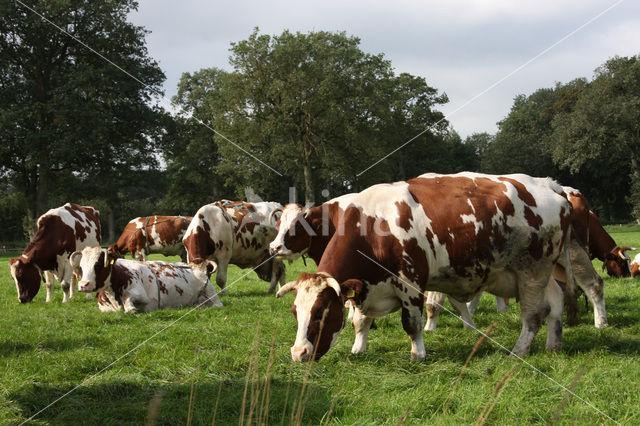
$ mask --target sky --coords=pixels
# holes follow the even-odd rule
[[[212,67],[232,70],[228,60],[230,43],[246,39],[256,26],[265,34],[278,35],[283,32],[342,31],[361,40],[361,50],[373,54],[383,53],[397,73],[405,72],[424,77],[429,85],[448,95],[449,103],[440,107],[453,127],[463,138],[476,132],[496,133],[498,122],[508,114],[516,94],[530,94],[536,90],[580,77],[591,78],[596,68],[613,56],[628,56],[640,54],[640,2],[636,0],[508,0],[476,1],[469,0],[415,1],[409,0],[387,1],[371,0],[333,1],[273,0],[269,1],[139,0],[139,10],[130,14],[130,21],[151,31],[146,40],[149,52],[168,76],[164,86],[166,97],[174,96],[181,73]]]

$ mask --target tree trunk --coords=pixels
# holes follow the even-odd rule
[[[314,190],[312,181],[310,161],[306,160],[303,166],[304,179],[305,189],[305,206],[310,207],[314,205],[315,203]]]
[[[107,240],[110,242],[114,242],[116,241],[115,232],[115,226],[114,213],[113,211],[110,207],[107,212],[107,224],[108,236]]]

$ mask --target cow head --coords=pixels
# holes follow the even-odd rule
[[[294,361],[318,360],[328,351],[335,342],[344,325],[344,303],[356,297],[356,291],[362,283],[358,280],[349,280],[340,284],[333,278],[325,274],[311,274],[303,273],[297,281],[288,283],[279,290],[276,297],[280,297],[291,290],[295,291],[296,296],[291,309],[297,321],[297,333],[295,342],[291,349],[291,356]]]
[[[69,260],[72,267],[76,270],[81,269],[81,279],[78,283],[78,290],[82,292],[90,292],[109,287],[109,280],[111,272],[117,258],[111,254],[107,249],[102,249],[99,247],[87,247],[81,251],[76,251],[71,255]]]
[[[625,246],[621,248],[616,246],[606,256],[603,266],[603,270],[606,269],[608,274],[613,277],[631,277],[630,259],[626,251],[631,250],[637,250],[634,248]]]
[[[10,259],[9,264],[11,275],[16,285],[19,301],[22,303],[26,303],[31,302],[38,292],[40,288],[40,283],[43,278],[41,272],[37,266],[23,257]]]
[[[269,244],[269,251],[272,256],[276,254],[278,258],[284,258],[293,260],[306,253],[311,243],[311,237],[317,235],[306,220],[309,209],[298,204],[291,203],[283,206],[282,213],[276,222],[278,233],[273,241]]]
[[[211,260],[201,258],[197,258],[189,261],[188,265],[191,267],[198,280],[205,282],[210,279],[210,277],[217,269],[217,263]]]

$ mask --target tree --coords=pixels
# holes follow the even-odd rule
[[[150,105],[152,95],[158,91],[165,76],[156,63],[147,56],[144,38],[146,31],[126,21],[127,16],[137,5],[133,0],[117,0],[106,2],[88,2],[77,0],[31,1],[31,7],[84,43],[119,65],[146,85],[141,84],[112,65],[20,4],[9,0],[0,0],[0,106],[0,174],[5,175],[17,191],[24,194],[28,220],[33,224],[38,215],[61,199],[72,200],[91,197],[98,191],[102,198],[117,202],[119,189],[130,171],[153,167],[158,163],[154,154],[155,141],[162,128],[164,118],[160,109]]]
[[[601,160],[597,167],[612,171],[614,180],[606,182],[609,188],[632,188],[628,201],[633,202],[633,213],[636,218],[640,218],[640,144],[640,55],[630,57],[613,57],[595,71],[595,75],[587,90],[580,92],[573,109],[558,114],[553,121],[555,147],[553,151],[554,160],[563,167],[576,172],[595,160]]]

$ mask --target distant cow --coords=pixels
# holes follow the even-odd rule
[[[183,261],[187,260],[182,240],[185,232],[192,218],[180,216],[149,216],[147,217],[139,217],[132,220],[127,224],[116,244],[111,246],[115,252],[123,255],[129,252],[134,259],[143,260],[147,260],[147,256],[151,253],[160,253],[166,256],[171,256],[180,255]]]
[[[635,277],[640,275],[640,253],[638,253],[630,264],[630,268],[632,277]]]
[[[222,293],[226,292],[227,268],[230,263],[243,268],[254,268],[260,279],[271,282],[267,293],[274,292],[277,283],[284,284],[286,278],[284,264],[280,261],[269,257],[268,248],[276,233],[275,225],[270,222],[271,213],[283,206],[274,202],[246,203],[248,202],[223,200],[201,207],[196,213],[183,238],[189,264],[195,269],[205,270],[208,261],[213,261],[217,266],[216,282],[220,288]]]
[[[72,269],[68,262],[69,255],[75,251],[85,247],[99,245],[101,233],[99,211],[92,207],[68,203],[63,206],[49,210],[37,220],[38,230],[19,258],[11,259],[9,263],[11,274],[15,282],[20,302],[25,303],[32,301],[40,289],[40,282],[46,275],[47,303],[53,298],[54,276],[60,282],[64,293],[63,302],[67,302],[76,292],[76,285]]]
[[[124,312],[135,313],[142,311],[147,312],[162,308],[171,308],[189,306],[202,303],[208,306],[222,306],[213,286],[206,275],[193,270],[185,263],[169,263],[161,261],[140,262],[114,257],[106,250],[99,247],[88,247],[80,251],[73,252],[70,261],[73,266],[82,270],[82,278],[78,284],[79,290],[83,292],[99,291],[98,298],[99,307],[103,311],[112,311],[124,308]]]
[[[573,221],[573,226],[581,241],[588,247],[588,251],[591,257],[599,259],[603,262],[603,270],[606,269],[609,275],[615,277],[630,277],[631,273],[629,264],[630,259],[626,251],[636,249],[629,247],[619,247],[612,238],[605,230],[601,224],[596,214],[590,210],[587,200],[578,190],[565,186],[563,188],[575,212],[581,212],[575,215],[578,219]]]
[[[298,324],[297,338],[290,352],[294,361],[320,358],[335,342],[343,326],[345,301],[353,300],[357,307],[354,322],[356,337],[352,353],[365,351],[369,327],[373,319],[401,309],[402,325],[412,342],[411,359],[422,359],[426,355],[422,335],[424,291],[440,291],[464,303],[484,289],[503,298],[519,296],[522,313],[522,331],[512,353],[526,354],[545,317],[548,325],[547,349],[560,350],[562,343],[563,296],[558,284],[551,277],[555,264],[560,262],[570,268],[568,248],[571,207],[559,185],[550,179],[533,178],[525,175],[498,176],[472,173],[452,175],[427,174],[407,181],[372,186],[356,196],[344,214],[346,234],[335,233],[323,255],[316,274],[303,274],[296,282],[288,283],[279,290],[278,296],[295,289],[296,295],[292,308]]]

